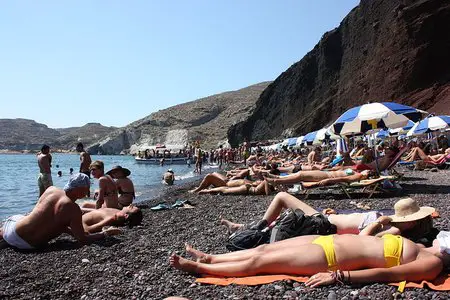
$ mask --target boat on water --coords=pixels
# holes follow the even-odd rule
[[[150,164],[188,164],[193,163],[184,146],[171,145],[169,149],[166,145],[162,144],[156,144],[158,145],[148,147],[145,151],[138,151],[137,156],[135,156],[135,160],[137,163]]]
[[[164,164],[191,164],[192,162],[190,158],[186,157],[169,157],[163,158],[153,157],[147,158],[135,157],[135,159],[136,163],[149,164],[161,164],[161,160],[164,159]]]

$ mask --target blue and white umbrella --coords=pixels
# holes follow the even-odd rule
[[[339,136],[334,134],[330,132],[329,133],[329,128],[322,128],[322,129],[312,132],[309,133],[304,136],[303,141],[307,143],[307,144],[320,145],[324,140],[329,139],[335,140],[341,137]]]
[[[396,128],[406,126],[409,120],[416,122],[420,120],[424,112],[415,108],[408,106],[391,102],[383,102],[381,103],[371,103],[352,108],[340,116],[331,126],[331,131],[336,134],[343,135],[349,135],[361,133],[374,132],[379,129]]]
[[[384,139],[390,136],[390,134],[388,130],[383,129],[379,131],[374,134],[374,137],[377,139]]]
[[[408,131],[407,136],[412,136],[424,134],[439,130],[444,130],[450,127],[450,116],[444,115],[440,115],[442,116],[436,116],[428,117],[421,121],[417,123]]]
[[[293,137],[295,138],[289,138],[287,144],[288,147],[291,147],[296,145],[297,141],[297,137]]]
[[[336,141],[336,152],[341,155],[344,153],[350,152],[349,151],[345,138],[341,138]]]
[[[389,133],[392,135],[400,134],[399,135],[405,134],[417,123],[415,123],[410,120],[409,120],[406,126],[392,129],[389,129]]]

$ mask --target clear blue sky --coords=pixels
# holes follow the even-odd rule
[[[81,126],[89,122],[98,122],[107,126],[124,126],[158,110],[218,93],[242,88],[259,82],[273,80],[312,49],[324,33],[338,26],[341,21],[360,1],[354,0],[270,0],[200,0],[84,1],[1,1],[0,8],[0,118],[30,118],[53,128]]]

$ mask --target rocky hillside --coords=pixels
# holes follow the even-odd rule
[[[0,149],[4,149],[18,151],[28,150],[33,151],[39,150],[44,143],[49,145],[54,149],[70,150],[75,148],[76,143],[80,141],[86,144],[90,144],[97,141],[118,128],[112,127],[106,127],[96,123],[89,123],[81,127],[75,127],[63,129],[51,129],[46,125],[38,123],[33,120],[23,119],[0,119]]]
[[[235,91],[226,92],[175,106],[153,113],[146,117],[117,130],[91,146],[87,149],[93,153],[111,154],[128,153],[134,153],[151,145],[162,143],[168,145],[180,145],[199,140],[203,148],[217,147],[219,143],[227,143],[227,131],[232,125],[248,118],[254,110],[256,101],[264,89],[271,83],[264,82]]]
[[[319,43],[302,59],[279,76],[262,94],[258,100],[253,114],[249,119],[229,128],[228,137],[232,144],[240,143],[244,138],[256,140],[285,136],[296,136],[321,128],[334,120],[347,109],[370,101],[393,101],[410,105],[439,114],[450,114],[450,1],[434,0],[362,0],[359,5],[347,15],[338,28],[324,34]]]

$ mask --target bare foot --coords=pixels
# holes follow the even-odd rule
[[[192,261],[186,259],[173,253],[170,257],[169,260],[170,265],[175,268],[182,271],[192,273],[196,273],[196,263]]]
[[[194,189],[190,190],[187,192],[192,194],[197,192],[197,188]]]
[[[243,227],[244,227],[244,224],[242,224],[234,223],[221,217],[220,222],[220,224],[226,226],[228,230],[228,233],[231,234]]]
[[[192,256],[197,262],[206,263],[210,263],[211,259],[210,255],[207,254],[201,251],[194,248],[190,245],[186,243],[185,246],[186,253]]]

